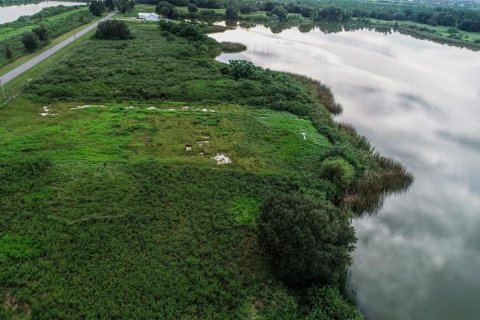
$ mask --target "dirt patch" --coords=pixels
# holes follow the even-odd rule
[[[27,315],[29,315],[31,311],[31,309],[30,305],[26,302],[17,298],[17,297],[12,294],[7,294],[4,299],[4,306],[5,310],[9,313],[16,313],[21,312]]]

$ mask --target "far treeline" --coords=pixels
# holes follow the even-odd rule
[[[216,0],[170,0],[166,1],[154,0],[138,0],[137,3],[156,5],[163,1],[178,6],[192,8],[192,13],[197,8],[217,9],[227,8],[226,16],[234,18],[239,14],[247,14],[259,11],[264,11],[282,20],[286,20],[289,13],[297,14],[315,21],[344,22],[348,21],[352,18],[369,18],[390,21],[409,21],[436,26],[456,27],[462,31],[480,32],[480,9],[461,8],[450,6],[431,6],[419,5],[414,3],[398,5],[382,3],[361,1],[332,1],[320,2],[312,0],[280,1],[260,1],[238,0],[234,1]]]

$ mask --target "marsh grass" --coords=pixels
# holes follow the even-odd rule
[[[330,89],[319,81],[305,76],[292,74],[294,77],[309,87],[313,94],[325,107],[329,111],[333,114],[337,115],[343,112],[343,109],[341,105],[335,101],[334,97]]]
[[[222,51],[228,53],[236,53],[241,52],[246,50],[247,48],[246,46],[240,43],[230,42],[223,42],[221,43],[222,47]]]

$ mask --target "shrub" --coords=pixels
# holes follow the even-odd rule
[[[197,40],[206,40],[207,37],[205,35],[200,29],[199,25],[191,23],[185,22],[176,23],[167,21],[162,21],[159,22],[159,26],[162,31],[167,31],[181,37],[187,38],[187,39],[196,41]]]
[[[329,286],[318,288],[312,288],[307,290],[306,301],[310,309],[305,319],[308,320],[329,320],[334,319],[341,320],[345,319],[352,320],[360,320],[364,319],[360,312],[351,304],[343,298],[338,289]]]
[[[32,32],[36,34],[38,36],[39,40],[39,41],[46,42],[48,41],[48,32],[45,26],[43,25],[40,26],[36,28],[32,29]]]
[[[231,68],[231,74],[235,79],[246,78],[252,76],[259,68],[255,66],[252,62],[244,60],[232,60],[230,61],[229,61]]]
[[[39,39],[36,33],[32,32],[27,32],[29,33],[24,34],[22,38],[22,42],[24,46],[27,51],[31,52],[35,51],[38,47],[39,43]]]
[[[261,247],[270,258],[276,274],[288,284],[300,288],[309,286],[316,283],[336,283],[351,262],[350,253],[353,249],[356,239],[348,218],[337,209],[328,203],[317,201],[309,196],[281,194],[272,197],[266,200],[262,207],[258,222],[258,240]]]
[[[333,182],[342,189],[346,188],[352,183],[355,176],[355,171],[352,165],[343,159],[334,159],[332,160],[324,160],[320,167],[320,175],[325,178]]]
[[[12,59],[13,55],[13,53],[11,49],[8,45],[5,45],[4,52],[5,54],[5,58],[8,60]]]
[[[127,25],[124,21],[114,20],[108,20],[99,23],[98,28],[94,36],[99,39],[115,40],[119,40],[132,38],[130,31]]]

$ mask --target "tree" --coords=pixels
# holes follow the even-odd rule
[[[225,11],[225,16],[226,20],[237,20],[239,16],[239,9],[233,6],[228,6]]]
[[[267,199],[264,203],[258,221],[258,238],[259,244],[265,253],[269,256],[276,274],[288,284],[298,288],[303,288],[313,284],[327,284],[336,283],[345,272],[351,261],[350,254],[353,249],[356,238],[348,217],[332,205],[324,201],[319,201],[313,198],[301,195],[280,194]]]
[[[116,20],[107,20],[99,23],[98,28],[94,36],[99,39],[115,40],[119,40],[132,38],[130,31],[127,25],[124,21]]]
[[[32,32],[36,34],[38,37],[39,41],[46,42],[48,41],[48,32],[45,26],[43,25],[40,26],[36,28],[32,29]]]
[[[112,0],[104,0],[104,2],[103,2],[106,8],[110,9],[108,10],[113,10],[115,6],[114,1]]]
[[[131,9],[131,5],[130,0],[114,0],[114,4],[116,8],[117,8],[120,13],[124,13],[130,9]]]
[[[274,16],[275,16],[281,21],[286,21],[288,16],[288,13],[286,9],[282,6],[277,6],[273,8],[270,13]]]
[[[155,9],[155,12],[169,19],[175,19],[178,17],[178,13],[174,5],[171,4],[165,1],[161,1],[163,2],[158,3]]]
[[[101,16],[102,12],[105,8],[105,7],[104,3],[100,1],[94,0],[89,5],[89,11],[95,16]]]
[[[187,6],[187,8],[190,13],[194,13],[198,12],[198,7],[194,4],[193,3],[189,3]]]
[[[29,33],[24,34],[22,38],[22,42],[24,46],[27,51],[32,52],[36,50],[39,44],[39,39],[36,33],[32,32],[27,32]]]

